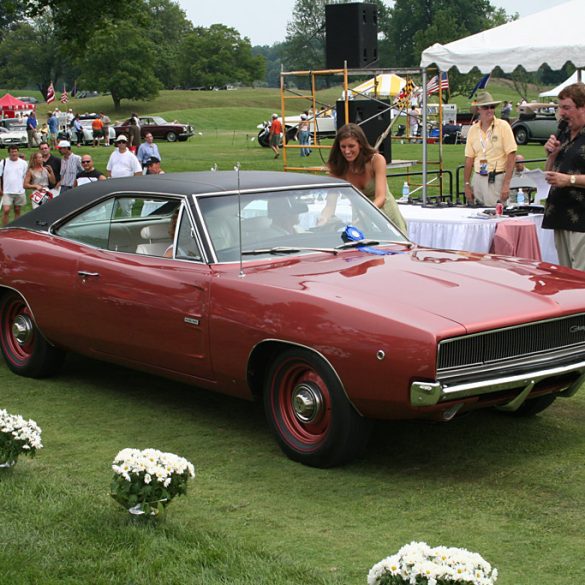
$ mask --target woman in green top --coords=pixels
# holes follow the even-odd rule
[[[356,124],[350,123],[341,127],[337,132],[328,161],[329,172],[332,176],[346,180],[358,189],[372,201],[376,207],[382,210],[403,233],[407,233],[406,223],[392,194],[389,189],[386,176],[386,160],[368,142],[363,130]]]

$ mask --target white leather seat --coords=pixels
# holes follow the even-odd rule
[[[220,216],[215,216],[210,214],[206,218],[206,222],[209,233],[216,251],[224,250],[236,246],[238,241],[234,232],[232,232],[229,218]]]
[[[153,243],[147,244],[142,244],[138,245],[136,249],[136,253],[141,254],[155,256],[164,256],[164,255],[170,244],[162,242],[157,242]]]
[[[165,252],[172,242],[168,232],[170,224],[166,223],[158,223],[142,228],[140,234],[142,239],[148,241],[148,243],[139,244],[136,249],[136,253],[155,256],[163,256]]]
[[[165,222],[166,223],[158,223],[147,226],[141,229],[140,236],[141,234],[142,239],[147,240],[151,242],[154,240],[159,240],[163,239],[167,240],[170,238],[169,233],[169,224]]]

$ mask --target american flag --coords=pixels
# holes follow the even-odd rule
[[[68,103],[69,99],[65,86],[61,95],[60,102],[64,104],[67,103]]]
[[[46,103],[52,103],[55,99],[55,92],[54,87],[52,82],[51,82],[47,90],[46,97]]]
[[[439,89],[439,76],[434,76],[427,84],[427,94],[438,93]],[[449,85],[448,76],[447,72],[442,72],[440,75],[440,86],[441,90],[449,90]]]

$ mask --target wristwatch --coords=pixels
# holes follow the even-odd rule
[[[571,185],[575,185],[576,183],[576,176],[574,175],[570,175],[570,183]]]

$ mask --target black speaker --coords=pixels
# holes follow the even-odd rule
[[[355,99],[348,101],[349,113],[349,120],[346,122],[352,122],[360,125],[366,136],[370,144],[374,146],[379,137],[384,133],[390,124],[391,119],[389,102],[381,100]],[[385,158],[388,163],[392,161],[391,148],[391,136],[390,132],[377,149]],[[337,121],[338,128],[345,124],[345,100],[339,100],[336,105]]]
[[[363,68],[376,64],[378,57],[377,36],[378,30],[376,5],[365,3],[351,3],[349,4],[329,4],[325,6],[326,22],[326,66],[330,69],[343,68],[346,60],[348,68]]]

